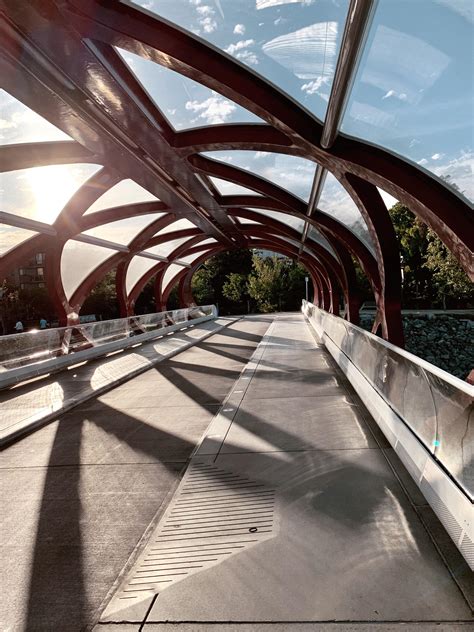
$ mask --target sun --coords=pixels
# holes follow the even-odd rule
[[[66,165],[59,165],[57,166],[50,166],[40,167],[29,170],[27,177],[33,204],[34,204],[33,217],[37,220],[45,223],[52,224],[68,201],[75,192],[82,182],[82,179],[73,167]]]

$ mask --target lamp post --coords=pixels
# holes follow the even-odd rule
[[[308,285],[309,277],[307,276],[305,276],[305,284],[306,302],[308,302]]]

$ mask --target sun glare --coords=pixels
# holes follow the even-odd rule
[[[83,181],[83,177],[79,174],[75,168],[67,165],[61,165],[59,166],[50,166],[35,168],[28,171],[27,178],[34,206],[33,216],[38,220],[49,224],[53,223],[56,219],[60,212]]]

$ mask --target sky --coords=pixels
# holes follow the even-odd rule
[[[474,6],[473,0],[379,0],[347,104],[341,127],[343,133],[388,149],[454,185],[470,200],[474,199],[472,114],[473,110],[473,80],[472,29]],[[324,120],[347,11],[348,0],[136,0],[135,4],[172,22],[210,43],[274,84],[318,118]],[[263,122],[258,117],[220,94],[165,68],[124,51],[119,51],[176,130],[222,123]],[[99,169],[97,165],[61,165],[2,174],[0,189],[1,210],[50,223],[77,188]],[[211,152],[211,156],[259,174],[307,201],[314,172],[314,163],[302,159],[263,152]],[[66,135],[5,92],[0,90],[0,144],[70,139]],[[333,178],[327,178],[320,204],[321,209],[344,220],[358,234],[368,241],[365,225],[352,201]],[[125,201],[139,201],[153,198],[130,180],[114,190],[109,202],[100,200],[93,210]],[[2,226],[0,230],[1,252],[31,235],[26,230]],[[238,188],[222,181],[218,185],[227,193]],[[388,207],[395,199],[381,191]],[[116,225],[108,236],[118,236],[121,226]]]

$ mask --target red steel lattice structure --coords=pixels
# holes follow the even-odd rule
[[[474,225],[472,213],[465,201],[431,175],[389,152],[337,134],[338,122],[371,2],[351,2],[324,125],[271,83],[204,41],[129,3],[103,0],[2,0],[0,70],[4,89],[74,140],[1,146],[0,151],[2,172],[48,165],[90,163],[103,167],[76,192],[49,228],[4,214],[4,222],[39,232],[8,251],[0,263],[0,277],[38,252],[46,252],[46,281],[62,322],[74,324],[86,295],[108,271],[116,268],[117,293],[123,315],[131,315],[136,299],[148,280],[155,277],[157,310],[164,308],[171,289],[178,283],[181,306],[192,305],[191,277],[201,263],[221,250],[240,247],[265,248],[302,260],[313,281],[315,303],[337,314],[343,297],[346,317],[357,324],[359,305],[352,256],[360,263],[372,285],[377,306],[376,328],[390,342],[403,346],[399,254],[393,226],[377,186],[404,203],[440,237],[474,279],[473,255]],[[114,48],[121,48],[173,70],[218,92],[259,117],[265,123],[221,124],[176,132]],[[273,152],[307,158],[318,165],[314,188],[325,170],[333,174],[354,201],[366,223],[374,252],[344,223],[317,208],[317,190],[308,204],[283,188],[246,171],[203,156],[204,151],[240,149]],[[84,231],[107,223],[155,212],[161,215],[140,232],[125,246],[112,248],[113,254],[85,276],[68,298],[61,275],[61,256],[69,239],[110,247],[110,243],[84,236]],[[155,202],[142,202],[85,214],[92,204],[116,184],[129,177],[159,199]],[[157,261],[127,288],[127,272],[138,253]],[[220,195],[208,176],[231,182],[250,190],[244,195]],[[176,245],[165,257],[150,255],[149,248],[172,242]],[[304,221],[303,235],[288,225],[287,217]],[[311,226],[324,238],[324,245],[306,237]],[[195,228],[173,228],[173,222],[187,219]],[[281,222],[257,210],[281,213]]]

